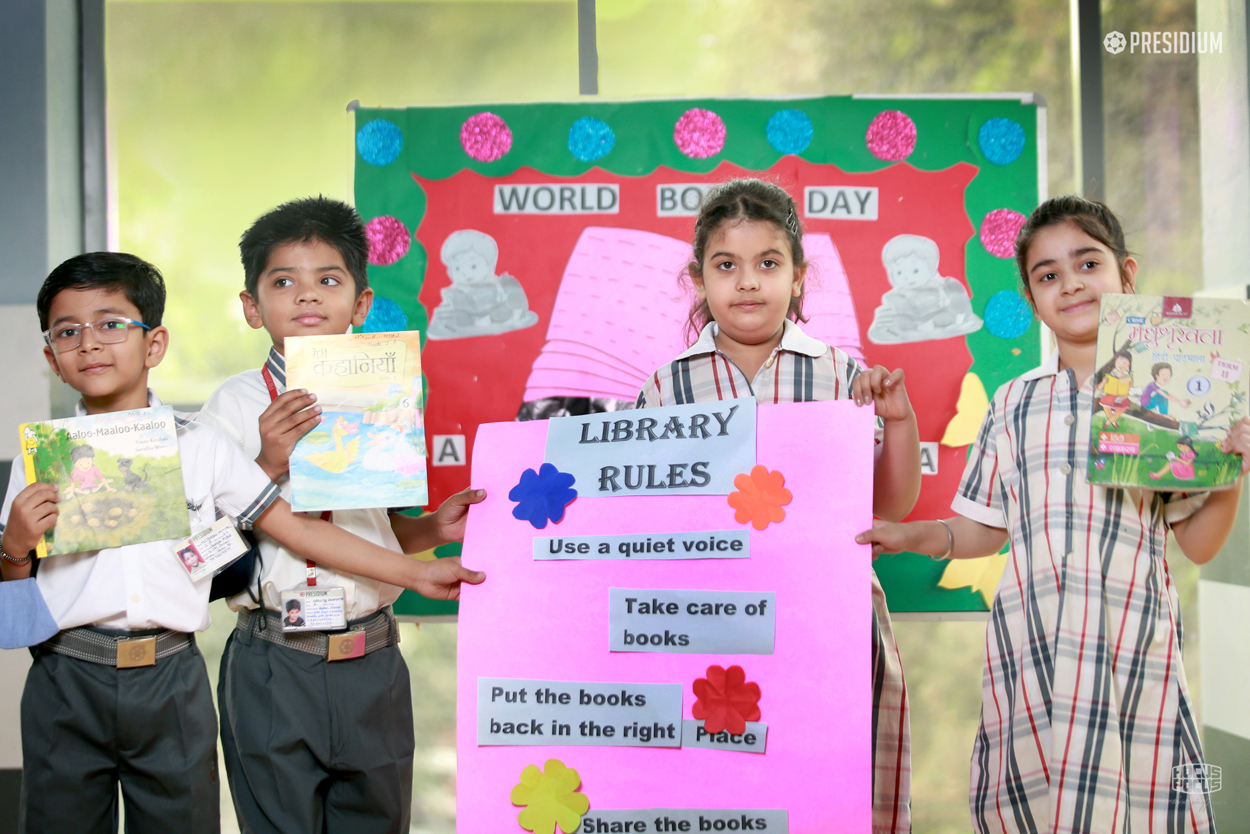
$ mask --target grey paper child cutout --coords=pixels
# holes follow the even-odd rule
[[[489,234],[472,229],[455,231],[446,238],[441,249],[441,259],[447,270],[452,284],[441,291],[441,303],[434,309],[428,333],[429,339],[450,339],[494,335],[531,326],[538,321],[538,315],[529,309],[527,296],[521,284],[509,274],[495,275],[499,249],[496,242]]]
[[[868,338],[879,345],[942,339],[965,335],[980,329],[983,323],[973,312],[969,298],[962,284],[954,278],[941,276],[938,270],[939,250],[936,242],[924,236],[905,234],[893,237],[882,249],[882,258],[892,289],[884,293],[867,334]]]

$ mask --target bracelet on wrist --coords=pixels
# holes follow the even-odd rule
[[[31,554],[28,552],[24,558],[19,558],[7,553],[4,549],[2,544],[0,544],[0,559],[16,565],[27,565],[31,560]]]
[[[953,551],[954,543],[953,534],[952,530],[947,522],[943,520],[937,520],[945,529],[948,539],[948,547],[945,553],[941,555],[929,555],[935,561],[941,561],[949,558]]]

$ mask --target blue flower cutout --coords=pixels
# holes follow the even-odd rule
[[[513,510],[514,518],[529,521],[536,530],[545,528],[549,520],[558,524],[563,518],[566,505],[577,498],[577,491],[571,488],[576,478],[571,474],[561,472],[550,463],[543,463],[537,474],[533,469],[526,469],[522,474],[519,483],[508,493],[508,500],[519,503]]]

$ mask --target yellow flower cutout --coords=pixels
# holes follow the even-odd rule
[[[589,799],[579,791],[580,779],[578,772],[557,759],[548,759],[545,764],[545,772],[532,764],[525,767],[520,776],[520,783],[513,787],[510,797],[512,804],[527,806],[518,814],[518,822],[523,829],[539,834],[553,834],[557,824],[565,834],[571,834],[581,825],[581,817],[589,810]]]

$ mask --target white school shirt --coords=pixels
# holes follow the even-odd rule
[[[207,576],[194,583],[174,551],[175,538],[95,551],[51,556],[39,561],[36,582],[60,630],[89,625],[124,630],[163,628],[186,633],[204,630],[211,622],[208,608],[211,579]],[[242,525],[249,526],[278,498],[278,490],[262,469],[218,433],[176,415],[179,453],[191,531],[198,532],[226,514]],[[8,489],[0,514],[0,524],[7,523],[14,498],[27,484],[22,460],[14,460]],[[162,402],[149,390],[149,406],[159,406]],[[76,413],[86,414],[80,401]]]
[[[243,372],[228,379],[213,393],[195,419],[217,429],[236,443],[253,463],[262,450],[258,418],[272,402],[261,371],[257,369]],[[257,531],[261,560],[261,590],[264,607],[281,611],[281,592],[306,581],[306,558],[290,552],[264,533]],[[317,564],[317,586],[336,586],[345,589],[346,619],[353,620],[368,616],[396,601],[403,589],[383,582],[337,571]],[[387,509],[333,510],[332,523],[370,542],[400,553],[402,549],[391,527]],[[272,347],[266,363],[279,394],[286,392],[285,359]],[[231,610],[258,607],[249,594],[245,591],[228,600]],[[282,497],[289,502],[291,495],[289,479],[284,475],[279,481]]]

